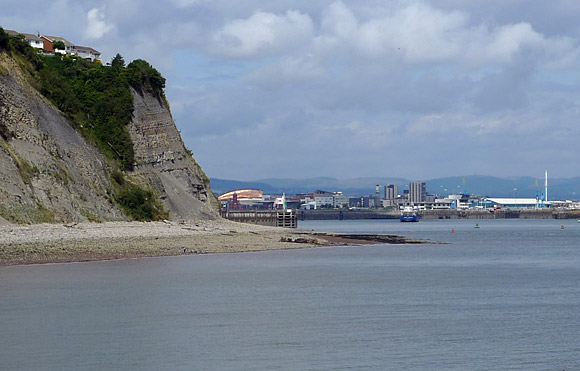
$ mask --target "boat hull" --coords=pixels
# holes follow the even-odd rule
[[[402,222],[417,222],[419,221],[419,217],[417,214],[414,214],[410,215],[401,215],[400,220]]]

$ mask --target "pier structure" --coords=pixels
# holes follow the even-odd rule
[[[297,228],[297,214],[295,210],[289,209],[285,210],[281,209],[273,210],[226,210],[222,211],[222,217],[233,221],[260,225],[281,227],[290,228]]]

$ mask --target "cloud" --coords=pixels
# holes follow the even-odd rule
[[[212,51],[220,55],[228,57],[241,58],[262,57],[282,52],[287,53],[289,49],[304,45],[313,35],[313,26],[311,18],[306,14],[293,10],[288,10],[283,16],[261,11],[256,11],[247,19],[237,19],[227,23],[219,30],[214,33],[212,38],[213,42]]]
[[[87,12],[87,19],[88,23],[85,32],[86,37],[89,39],[98,39],[104,36],[108,32],[113,29],[113,26],[105,22],[105,18],[101,10],[97,8],[93,8]]]
[[[577,124],[580,107],[580,31],[576,23],[580,6],[575,1],[539,2],[492,0],[463,1],[455,0],[319,0],[237,1],[225,0],[172,0],[165,2],[122,0],[83,1],[55,0],[48,6],[31,7],[26,12],[14,5],[3,7],[0,22],[6,28],[60,35],[75,42],[84,39],[75,30],[86,28],[85,43],[103,52],[105,61],[119,51],[127,61],[138,58],[149,60],[167,79],[167,94],[177,123],[187,143],[210,176],[237,178],[289,175],[369,176],[379,173],[420,178],[471,171],[474,158],[486,160],[480,171],[521,172],[532,171],[537,164],[525,162],[537,145],[545,155],[541,166],[568,173],[580,169],[573,158],[558,159],[558,148],[573,148],[580,138],[580,128]],[[287,161],[263,153],[273,153],[280,144],[275,138],[284,138],[296,154]],[[514,153],[523,160],[504,168],[495,166]],[[413,156],[397,157],[412,147]],[[27,0],[27,4],[44,4],[39,0]],[[236,148],[235,156],[223,148]]]
[[[464,12],[454,11],[447,13],[421,3],[414,3],[398,11],[390,17],[372,19],[362,24],[359,30],[361,50],[370,55],[378,55],[388,52],[401,52],[404,59],[410,62],[427,62],[448,60],[457,56],[464,42],[468,17]]]
[[[340,2],[335,2],[326,9],[321,21],[320,33],[317,37],[317,45],[326,50],[331,47],[356,51],[356,57],[371,60],[383,60],[387,58],[404,63],[423,64],[444,63],[478,66],[494,63],[503,65],[512,63],[523,54],[531,52],[536,53],[550,61],[555,61],[573,52],[577,54],[572,37],[548,37],[538,32],[528,23],[522,22],[511,24],[491,26],[486,23],[472,24],[469,13],[459,10],[446,11],[434,7],[424,2],[413,2],[384,14],[380,12],[365,19],[357,17],[351,8]]]
[[[185,8],[205,2],[209,1],[207,0],[170,0],[170,2],[174,4],[176,7],[181,8]]]

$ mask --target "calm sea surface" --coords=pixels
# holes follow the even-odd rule
[[[548,220],[423,221],[411,224],[385,220],[301,222],[300,228],[355,233],[386,233],[449,242],[444,245],[383,245],[310,249],[239,254],[189,256],[86,263],[0,267],[0,370],[90,370],[113,369],[150,370],[360,370],[580,370],[580,222],[567,222]]]

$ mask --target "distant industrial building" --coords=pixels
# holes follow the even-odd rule
[[[548,208],[552,208],[551,202],[545,202],[539,199],[535,198],[482,198],[482,199],[471,203],[468,207],[475,208],[482,208],[487,209],[494,208],[517,209],[531,209]]]
[[[235,194],[238,199],[263,198],[263,191],[258,189],[237,189],[239,190],[234,190],[224,193],[218,197],[218,201],[225,201],[233,199]]]
[[[379,206],[375,204],[375,196],[362,196],[360,197],[349,197],[349,206],[353,208],[371,208]]]
[[[323,207],[329,207],[333,206],[334,193],[330,192],[329,192],[321,190],[318,190],[314,192],[314,201],[317,209]]]
[[[454,209],[456,208],[456,204],[455,200],[445,199],[437,199],[433,201],[428,201],[416,203],[413,203],[406,200],[399,200],[398,205],[401,209],[405,207],[413,207],[419,210],[435,210]]]
[[[393,200],[397,198],[398,194],[398,189],[397,185],[391,184],[385,186],[385,199],[388,200]]]
[[[226,192],[218,197],[219,202],[221,203],[223,207],[229,210],[252,209],[272,209],[276,200],[269,197],[265,197],[262,190],[254,189],[239,189]]]
[[[385,196],[385,198],[382,203],[382,206],[386,208],[393,207],[397,206],[398,190],[398,189],[397,185],[391,184],[384,186]]]

